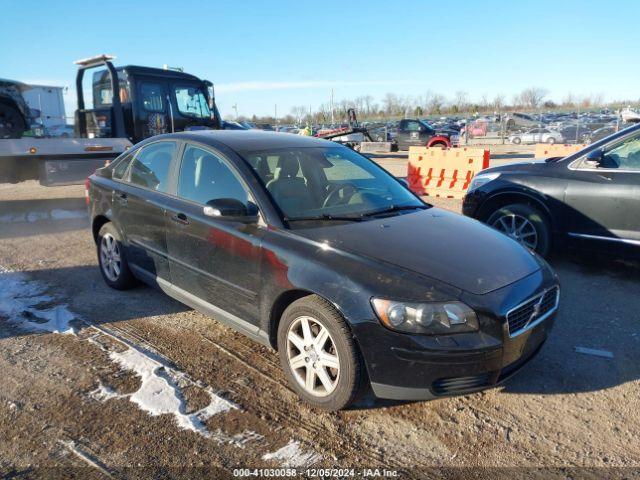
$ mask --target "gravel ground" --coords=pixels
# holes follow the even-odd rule
[[[572,252],[559,253],[549,261],[561,276],[562,298],[556,328],[539,356],[502,387],[469,396],[414,403],[386,402],[368,396],[352,410],[326,414],[304,406],[287,387],[275,353],[144,285],[127,292],[111,291],[101,280],[86,217],[82,186],[45,188],[32,183],[0,187],[0,458],[0,472],[10,478],[182,478],[231,476],[234,468],[297,467],[300,477],[306,467],[378,468],[397,472],[399,477],[482,478],[597,478],[639,475],[640,460],[639,348],[640,344],[640,266]],[[612,358],[580,354],[575,346],[611,351]],[[460,201],[434,199],[439,206],[459,212]],[[51,333],[73,328],[74,334]]]

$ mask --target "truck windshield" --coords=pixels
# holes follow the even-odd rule
[[[175,96],[178,109],[181,114],[186,116],[200,118],[211,118],[211,114],[206,96],[203,90],[198,87],[183,85],[179,85],[174,87]]]
[[[346,147],[332,147],[302,148],[285,148],[267,151],[246,152],[243,156],[260,178],[287,221],[306,220],[337,220],[358,221],[381,214],[398,214],[402,211],[409,211],[428,207],[394,178],[371,161]]]

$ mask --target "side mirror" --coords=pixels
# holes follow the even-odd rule
[[[246,205],[242,202],[236,199],[230,198],[221,198],[209,201],[203,208],[203,212],[206,216],[223,219],[225,218],[232,219],[243,219],[248,220],[258,215],[258,207],[250,201]]]
[[[585,161],[585,165],[589,167],[595,168],[600,167],[602,163],[604,158],[604,153],[602,149],[598,148],[593,150],[587,154]]]

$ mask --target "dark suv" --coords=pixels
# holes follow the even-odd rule
[[[404,185],[373,162],[346,147],[315,138],[254,131],[205,131],[158,136],[141,143],[89,178],[88,190],[91,217],[101,272],[107,284],[119,290],[133,286],[136,279],[157,286],[180,301],[277,350],[287,379],[303,399],[320,408],[339,409],[349,405],[368,384],[380,398],[425,399],[474,391],[493,386],[518,369],[537,352],[550,330],[559,301],[558,279],[545,262],[514,241],[473,220],[431,207],[412,194]]]
[[[609,136],[568,157],[511,164],[484,170],[473,179],[463,203],[463,212],[492,226],[545,256],[554,245],[570,244],[581,247],[601,249],[623,255],[640,256],[640,124]]]

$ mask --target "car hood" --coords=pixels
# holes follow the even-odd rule
[[[539,270],[541,266],[536,256],[513,240],[473,219],[435,208],[360,222],[339,224],[323,227],[299,229],[296,233],[308,239],[329,244],[333,248],[379,261],[432,278],[473,294],[484,294],[513,283]]]

